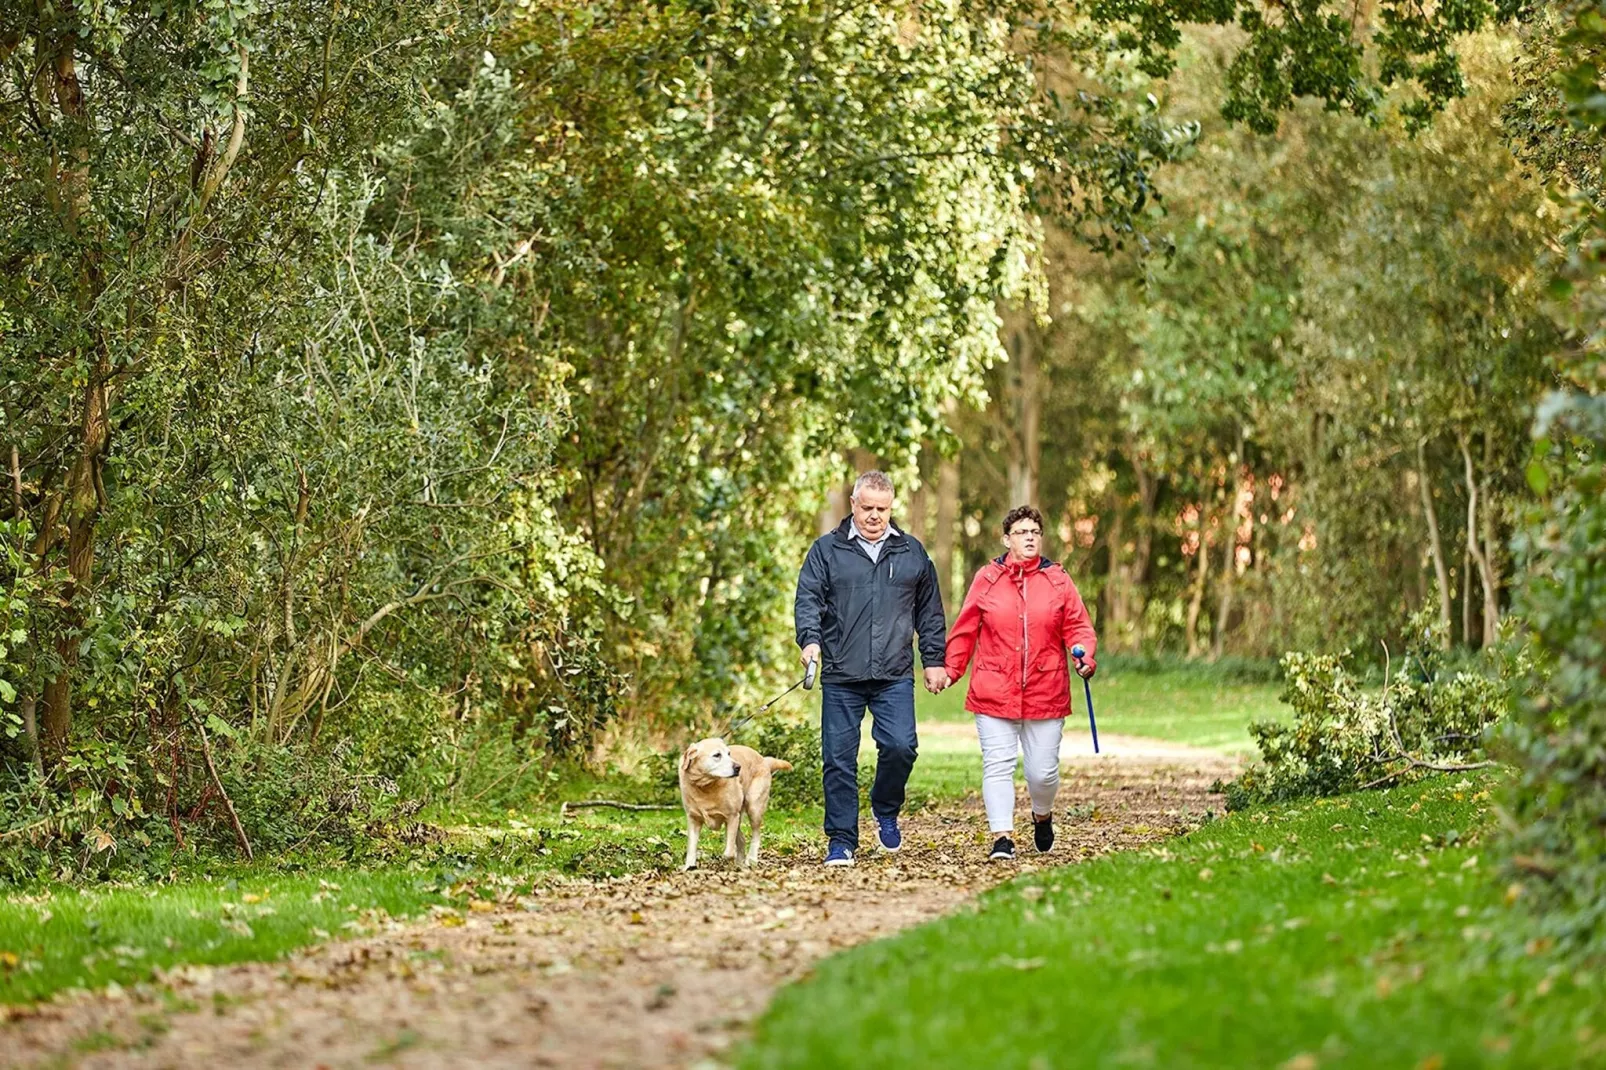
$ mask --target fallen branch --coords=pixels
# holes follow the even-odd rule
[[[234,806],[224,787],[216,770],[209,741],[203,726],[197,717],[195,723],[202,742],[204,760],[214,785],[222,799],[238,841],[248,861],[254,861],[254,854],[249,840],[238,817]]]
[[[1392,780],[1414,769],[1424,769],[1435,772],[1445,773],[1470,771],[1494,766],[1499,763],[1491,760],[1469,763],[1436,763],[1417,758],[1407,751],[1399,732],[1393,706],[1387,698],[1390,684],[1391,658],[1386,642],[1379,640],[1385,652],[1385,676],[1381,698],[1388,718],[1389,735],[1397,753],[1386,760],[1404,760],[1407,764],[1402,768],[1361,786],[1361,790],[1367,790]]]
[[[639,804],[605,799],[565,802],[560,805],[560,821],[564,818],[570,808],[578,809],[583,808],[609,807],[633,811],[661,811],[678,810],[683,808],[676,804]]]

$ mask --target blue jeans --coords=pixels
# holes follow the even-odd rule
[[[824,829],[831,842],[840,841],[857,850],[858,842],[858,757],[863,716],[867,708],[873,717],[872,736],[877,746],[878,762],[870,796],[872,813],[877,817],[896,817],[904,801],[905,787],[918,753],[912,677],[893,680],[822,684],[822,726],[823,780],[825,811]]]

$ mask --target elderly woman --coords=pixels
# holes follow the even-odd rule
[[[1034,507],[1022,506],[1009,511],[1002,525],[1006,552],[979,570],[947,639],[945,667],[950,683],[959,681],[974,657],[974,670],[964,707],[974,714],[983,757],[983,802],[995,841],[989,854],[993,860],[1014,858],[1014,772],[1018,756],[1024,755],[1025,774],[1033,813],[1034,842],[1039,853],[1050,850],[1054,841],[1052,811],[1059,780],[1059,752],[1064,720],[1071,708],[1067,651],[1078,643],[1087,650],[1077,669],[1084,678],[1094,675],[1096,637],[1080,593],[1062,566],[1042,556],[1043,517]]]

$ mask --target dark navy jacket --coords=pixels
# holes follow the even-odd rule
[[[918,631],[921,660],[925,667],[942,667],[947,629],[934,565],[919,540],[900,532],[889,532],[876,562],[850,534],[850,519],[845,519],[835,531],[819,538],[808,551],[798,579],[794,613],[798,647],[818,642],[822,649],[821,679],[828,682],[882,681],[910,677],[913,667],[912,640]]]

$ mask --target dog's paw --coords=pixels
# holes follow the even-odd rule
[[[696,862],[691,862],[683,865],[680,869],[684,872],[689,872],[694,870],[698,867]]]

